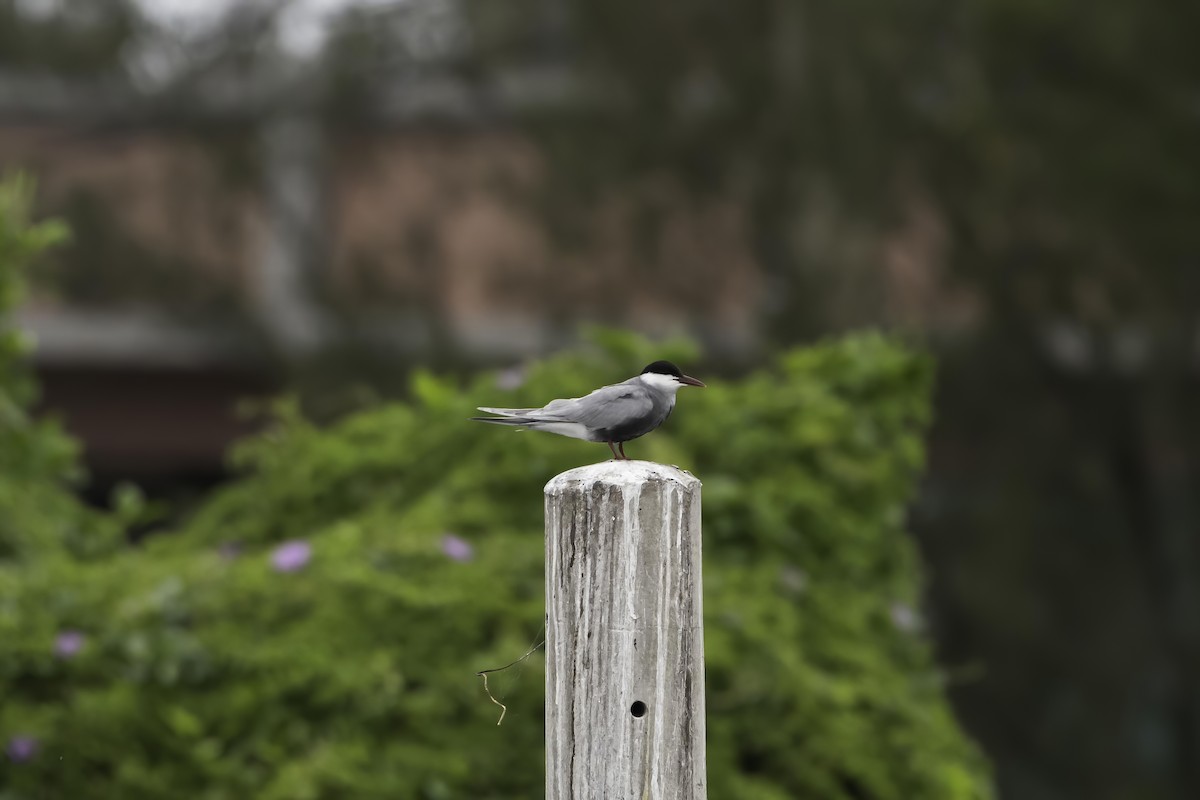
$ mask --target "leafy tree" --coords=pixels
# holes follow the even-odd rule
[[[0,563],[20,564],[35,557],[68,553],[78,556],[99,554],[119,541],[119,524],[86,508],[71,491],[83,478],[77,445],[53,419],[38,419],[31,413],[37,398],[37,387],[27,357],[32,341],[9,324],[8,317],[22,298],[24,268],[41,253],[66,237],[65,229],[54,222],[31,223],[32,183],[17,175],[0,182]],[[124,505],[131,513],[137,504],[135,494],[123,489]]]
[[[0,0],[0,71],[6,70],[81,76],[117,72],[122,64],[123,51],[141,32],[144,24],[135,4],[129,0],[66,0],[60,3],[25,4],[19,0]]]

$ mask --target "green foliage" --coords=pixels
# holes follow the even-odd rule
[[[528,367],[517,389],[501,389],[491,374],[477,377],[466,387],[422,371],[412,376],[411,401],[366,410],[321,431],[282,402],[275,428],[239,447],[233,459],[246,474],[214,494],[178,534],[85,566],[58,559],[5,575],[0,614],[0,725],[0,735],[36,737],[39,755],[0,773],[0,796],[110,798],[217,798],[525,798],[543,793],[541,653],[490,680],[508,710],[502,726],[474,671],[507,664],[540,639],[543,616],[542,484],[559,471],[607,456],[598,445],[468,423],[475,404],[523,405],[627,376],[632,366],[665,356],[688,362],[696,353],[684,343],[655,346],[623,334],[596,333],[596,346]],[[874,334],[789,353],[765,372],[685,393],[667,428],[628,446],[631,456],[681,464],[704,479],[710,797],[945,800],[989,797],[986,770],[951,718],[922,636],[910,624],[919,584],[912,544],[903,532],[905,503],[922,460],[920,437],[928,420],[929,362]],[[53,655],[55,636],[67,628],[83,632],[87,644],[71,657]]]
[[[7,324],[7,318],[22,298],[24,271],[28,264],[49,247],[66,238],[65,228],[55,222],[31,223],[30,209],[33,187],[30,181],[17,175],[0,182],[0,563],[25,560],[35,555],[67,553],[78,556],[98,553],[118,540],[119,525],[83,507],[67,487],[81,478],[77,445],[53,420],[35,420],[29,412],[37,399],[37,389],[27,358],[32,342]]]
[[[21,176],[14,176],[0,183],[0,315],[7,315],[21,302],[24,285],[23,270],[32,259],[64,238],[66,233],[60,224],[49,222],[33,225],[30,218],[30,202],[33,192],[32,182]],[[25,359],[28,349],[27,343],[18,331],[6,329],[0,335],[0,383],[4,388],[13,409],[5,409],[5,415],[19,414],[18,419],[7,415],[4,420],[12,425],[24,419],[18,410],[35,400],[35,391]]]

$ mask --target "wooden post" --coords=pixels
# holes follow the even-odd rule
[[[705,716],[702,610],[700,480],[676,468],[640,461],[611,461],[564,472],[545,486],[547,627],[546,642],[546,800],[702,800],[706,799]]]

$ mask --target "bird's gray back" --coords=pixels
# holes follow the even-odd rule
[[[558,413],[584,425],[593,432],[597,441],[627,441],[645,434],[659,426],[670,414],[673,397],[650,388],[638,379],[634,378],[625,382],[603,387],[582,398],[567,402],[570,406],[564,405]]]
[[[602,387],[581,398],[551,403],[545,409],[591,427],[604,428],[629,418],[644,415],[651,410],[653,403],[647,386],[626,382]]]

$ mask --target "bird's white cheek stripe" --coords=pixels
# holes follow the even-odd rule
[[[640,376],[643,382],[656,389],[674,392],[679,389],[681,385],[674,376],[658,374],[659,373],[645,373]]]

